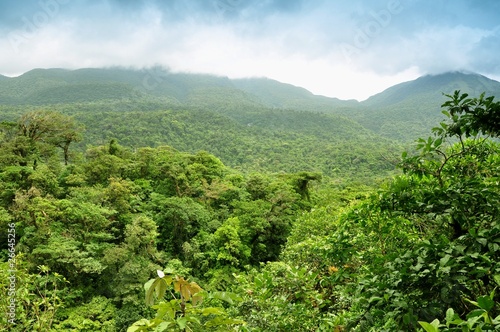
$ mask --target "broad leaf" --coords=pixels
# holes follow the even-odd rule
[[[181,330],[184,330],[186,326],[187,321],[185,317],[180,317],[176,320],[177,324]]]
[[[489,311],[494,307],[495,303],[489,296],[483,296],[479,297],[477,302],[480,308],[486,310],[484,311]]]
[[[437,319],[432,322],[432,323],[423,322],[419,321],[418,323],[423,327],[426,332],[439,332],[439,322]]]

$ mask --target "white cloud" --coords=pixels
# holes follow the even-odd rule
[[[128,7],[115,0],[79,8],[79,1],[61,5],[58,12],[21,39],[9,42],[8,33],[0,36],[0,73],[10,75],[22,73],[36,67],[58,67],[73,68],[110,66],[115,65],[140,67],[160,64],[178,71],[211,73],[233,77],[264,76],[307,88],[314,93],[345,99],[364,99],[394,84],[415,78],[421,74],[461,69],[478,70],[490,76],[500,76],[499,43],[499,26],[491,26],[492,19],[487,7],[475,6],[474,16],[464,20],[459,14],[467,13],[468,4],[462,1],[456,9],[418,0],[382,0],[370,3],[359,0],[351,3],[323,1],[299,1],[294,3],[271,1],[264,2],[259,6],[250,6],[245,2],[237,3],[226,12],[217,12],[212,3],[198,2],[154,2],[144,5],[134,2]],[[434,21],[444,9],[457,11],[442,15],[443,21]],[[41,7],[35,6],[27,17],[31,20]],[[14,29],[2,28],[5,32],[20,32],[19,25]],[[479,14],[484,14],[489,19],[481,21]],[[346,44],[355,48],[346,50]]]

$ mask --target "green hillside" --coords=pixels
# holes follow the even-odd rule
[[[139,70],[120,68],[66,70],[62,69],[35,69],[18,77],[0,79],[0,102],[3,106],[3,120],[10,119],[33,107],[58,110],[75,116],[87,129],[87,134],[79,146],[82,152],[85,146],[104,144],[112,138],[129,147],[170,145],[182,151],[206,150],[222,159],[228,165],[246,170],[271,171],[315,170],[328,175],[351,178],[356,174],[382,174],[393,167],[398,144],[406,144],[423,135],[443,117],[439,106],[446,100],[442,93],[458,89],[476,94],[482,91],[493,94],[500,92],[500,83],[475,74],[453,73],[422,77],[416,80],[396,85],[362,102],[346,101],[314,95],[305,89],[265,78],[232,79],[210,75],[175,73],[160,67]]]
[[[364,126],[386,137],[403,142],[408,142],[425,134],[427,129],[443,119],[440,106],[448,99],[442,94],[452,94],[456,89],[473,97],[477,97],[484,92],[488,95],[500,95],[500,83],[477,74],[466,74],[457,72],[435,75],[424,76],[412,81],[403,83],[393,86],[361,103],[361,108],[342,113],[351,117]]]
[[[121,68],[95,69],[90,68],[75,70],[53,69],[36,69],[28,72],[18,77],[10,78],[0,83],[0,99],[3,104],[36,104],[69,103],[87,100],[110,100],[141,97],[146,98],[161,97],[175,103],[179,102],[186,103],[190,99],[191,95],[201,89],[212,88],[232,88],[231,82],[226,78],[209,75],[189,74],[175,74],[161,68],[154,68],[137,70]]]
[[[75,70],[53,69],[34,69],[18,77],[5,79],[0,86],[0,97],[3,104],[21,104],[66,103],[82,101],[82,95],[86,94],[95,100],[127,98],[135,94],[142,94],[146,96],[162,97],[185,104],[193,104],[200,105],[199,98],[207,97],[214,102],[213,94],[224,94],[226,99],[233,100],[233,94],[236,102],[256,104],[266,107],[271,107],[330,112],[339,107],[350,107],[358,105],[356,101],[342,101],[338,99],[314,95],[305,89],[273,80],[263,78],[241,79],[230,80],[226,77],[198,74],[173,73],[159,66],[147,69],[108,68],[104,69],[91,68]],[[95,85],[96,90],[92,91],[91,85]]]
[[[378,94],[367,99],[362,104],[368,107],[375,107],[379,108],[392,106],[402,103],[414,103],[416,106],[416,100],[428,104],[439,102],[443,100],[442,93],[451,94],[456,90],[460,90],[465,93],[467,93],[474,97],[478,97],[480,93],[484,92],[488,95],[500,92],[500,82],[492,80],[478,74],[469,74],[458,72],[448,72],[443,74],[423,76],[413,81],[401,83],[389,88]]]
[[[234,85],[238,88],[256,97],[264,105],[268,107],[321,112],[332,112],[339,108],[356,107],[359,103],[353,100],[345,101],[338,99],[315,95],[303,88],[279,82],[274,80],[263,78],[249,78],[247,79],[241,79],[233,80]]]
[[[50,107],[37,107],[33,109],[49,109],[71,115],[86,128],[84,139],[75,146],[80,152],[90,145],[105,145],[112,139],[116,139],[122,145],[133,148],[148,146],[152,147],[167,145],[179,150],[194,153],[201,150],[214,154],[227,165],[239,169],[245,173],[256,172],[285,172],[314,171],[347,182],[354,179],[358,182],[371,183],[378,178],[382,178],[393,172],[399,153],[397,144],[374,134],[353,121],[340,116],[317,113],[278,110],[258,109],[239,110],[234,119],[215,110],[181,108],[164,110],[158,103],[120,101],[115,103],[94,102],[90,103],[56,104]],[[26,109],[23,107],[5,107],[1,108],[4,120],[12,120]]]
[[[382,138],[346,117],[334,114],[337,107],[353,103],[313,95],[305,89],[267,79],[231,80],[227,78],[207,75],[173,73],[161,68],[137,70],[119,68],[70,70],[56,69],[37,69],[0,83],[3,120],[9,120],[30,109],[49,109],[72,115],[87,128],[85,138],[77,147],[81,152],[89,145],[103,145],[114,139],[124,146],[133,147],[169,145],[179,150],[194,153],[202,149],[217,156],[226,164],[248,173],[254,171],[278,172],[314,171],[346,180],[356,178],[360,182],[370,182],[391,172],[397,159],[397,144]]]
[[[451,114],[431,138],[418,140],[417,148],[406,152],[396,148],[401,173],[390,174],[393,144],[349,119],[337,115],[276,109],[237,109],[239,121],[219,112],[185,107],[158,110],[158,100],[111,100],[38,106],[0,106],[0,237],[6,240],[0,243],[0,330],[18,332],[33,331],[56,332],[79,331],[108,332],[171,331],[241,332],[380,331],[500,331],[500,188],[498,184],[500,162],[500,103],[490,96],[485,99],[468,99],[456,92],[445,106]],[[223,159],[199,149],[212,149]]]
[[[428,127],[441,119],[440,106],[445,100],[443,93],[449,94],[457,89],[475,96],[483,92],[495,95],[500,91],[500,83],[480,75],[455,72],[426,76],[396,85],[360,103],[353,100],[347,101],[315,95],[303,88],[264,78],[231,79],[212,75],[175,73],[161,67],[154,67],[146,69],[110,68],[102,69],[93,68],[75,70],[53,69],[35,69],[18,77],[0,79],[0,103],[4,105],[30,105],[63,104],[89,102],[126,100],[131,102],[139,100],[162,105],[161,109],[183,106],[196,109],[206,109],[224,114],[239,121],[240,117],[245,118],[250,109],[259,110],[267,108],[287,109],[299,111],[319,112],[342,115],[351,118],[366,128],[385,137],[405,143],[410,142],[416,137],[423,135]]]

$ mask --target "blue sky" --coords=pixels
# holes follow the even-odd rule
[[[117,66],[136,67],[163,65],[174,71],[208,73],[232,77],[267,77],[307,88],[314,93],[345,99],[364,99],[392,85],[424,75],[459,70],[479,73],[500,80],[500,1],[476,0],[355,0],[351,1],[323,0],[121,0],[2,0],[0,4],[0,75],[15,76],[34,68],[70,68]]]

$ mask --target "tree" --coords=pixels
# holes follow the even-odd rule
[[[15,123],[2,123],[3,138],[2,147],[7,150],[10,155],[17,159],[17,163],[21,166],[25,166],[32,162],[35,169],[37,162],[40,157],[52,156],[55,147],[62,149],[64,162],[67,165],[69,158],[69,150],[70,144],[81,140],[83,128],[75,122],[73,118],[54,111],[39,110],[26,113]]]
[[[493,102],[494,97],[484,98],[484,93],[478,98],[467,98],[468,95],[455,91],[454,95],[447,95],[450,99],[441,106],[447,109],[442,111],[447,117],[447,121],[441,122],[439,127],[433,128],[434,137],[430,137],[426,140],[421,138],[417,142],[418,155],[410,156],[405,151],[401,165],[404,172],[412,177],[425,178],[427,186],[418,192],[413,192],[414,198],[420,198],[424,200],[416,205],[412,203],[414,199],[407,202],[414,207],[405,206],[405,200],[394,201],[393,207],[400,209],[410,209],[415,212],[419,212],[447,214],[454,232],[455,239],[465,234],[472,225],[481,219],[486,221],[485,215],[494,216],[497,210],[494,206],[490,206],[497,194],[489,179],[498,175],[495,170],[498,162],[498,145],[486,139],[490,136],[496,137],[500,135],[500,126],[498,120],[500,116],[500,102]],[[446,142],[452,145],[453,141],[459,141],[457,145],[447,147]]]
[[[176,257],[183,257],[183,244],[191,240],[210,219],[210,214],[203,205],[188,197],[166,197],[156,193],[151,195],[151,209],[154,213],[154,219],[158,225],[159,239],[159,248],[163,249]]]
[[[484,94],[477,98],[468,99],[466,95],[456,91],[443,106],[447,120],[434,129],[434,136],[427,139],[418,139],[416,154],[404,153],[401,166],[405,174],[398,176],[375,196],[370,201],[364,208],[353,211],[351,223],[345,223],[351,232],[358,222],[366,234],[352,236],[364,240],[366,246],[372,237],[390,234],[393,244],[402,230],[415,232],[414,240],[401,242],[399,247],[376,254],[365,252],[358,256],[368,272],[360,276],[356,282],[353,305],[361,314],[347,326],[363,329],[374,326],[379,329],[414,331],[419,327],[418,320],[430,321],[445,316],[446,310],[450,307],[461,313],[470,311],[470,303],[462,299],[484,299],[491,294],[490,303],[498,302],[500,298],[494,292],[500,281],[500,190],[498,183],[500,172],[500,145],[488,136],[499,137],[498,117],[499,105],[493,102],[493,97],[484,98]]]
[[[445,95],[450,99],[441,106],[445,107],[449,110],[442,112],[451,120],[451,124],[443,127],[444,131],[439,130],[438,133],[457,137],[465,136],[466,137],[476,136],[480,134],[496,137],[500,136],[500,101],[494,102],[494,96],[485,97],[485,93],[482,93],[479,98],[469,98],[467,93],[460,94],[460,90],[456,90],[453,95]]]
[[[54,111],[35,111],[24,114],[18,122],[18,130],[21,135],[28,138],[30,141],[35,142],[46,143],[61,148],[63,151],[64,161],[67,166],[69,156],[69,147],[71,143],[80,141],[82,137],[81,135],[83,128],[75,122],[73,118]]]

